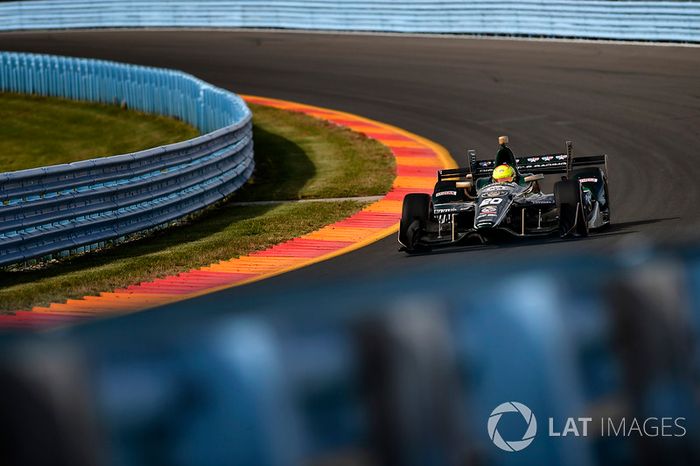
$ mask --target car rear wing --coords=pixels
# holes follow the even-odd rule
[[[566,141],[567,153],[556,153],[516,158],[516,165],[520,173],[546,174],[568,174],[575,168],[595,166],[601,167],[607,174],[607,155],[573,156],[572,142]],[[438,171],[438,181],[450,180],[455,181],[471,181],[477,178],[491,175],[495,166],[495,160],[476,160],[476,151],[469,149],[468,154],[469,166]]]
[[[532,156],[516,158],[517,169],[521,173],[546,174],[569,174],[572,169],[593,166],[600,166],[607,174],[607,155],[602,155],[582,156],[574,157],[573,155],[561,153]],[[483,160],[477,161],[470,152],[470,161],[469,172],[475,178],[490,175],[495,167],[495,160]]]

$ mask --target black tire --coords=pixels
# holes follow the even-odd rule
[[[597,167],[593,167],[589,168],[580,168],[573,171],[571,175],[571,179],[596,178],[601,181],[596,184],[596,188],[594,191],[594,199],[600,203],[599,194],[595,191],[599,190],[602,191],[603,198],[605,199],[605,203],[601,203],[601,209],[606,210],[610,213],[610,195],[608,192],[608,181],[602,169]]]
[[[425,229],[430,217],[430,207],[431,199],[430,195],[421,193],[412,193],[405,196],[403,202],[403,206],[399,232],[399,242],[404,245],[408,252],[416,251],[421,249],[417,243],[422,233]]]
[[[559,229],[560,237],[567,238],[574,235],[579,236],[588,236],[588,225],[583,208],[582,191],[578,180],[568,180],[555,183],[554,188],[555,199],[559,212]]]

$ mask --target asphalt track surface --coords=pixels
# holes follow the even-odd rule
[[[479,246],[409,257],[397,251],[397,242],[393,236],[346,255],[273,278],[175,304],[171,308],[221,309],[256,298],[308,286],[365,278],[380,280],[388,275],[409,270],[437,270],[448,264],[525,261],[574,253],[606,255],[642,238],[665,242],[698,237],[700,219],[700,48],[558,42],[243,31],[111,31],[0,33],[0,49],[98,58],[184,70],[216,85],[238,92],[290,100],[346,111],[398,126],[444,145],[458,162],[464,162],[467,148],[476,148],[480,159],[495,155],[497,135],[508,134],[516,156],[564,150],[564,140],[573,140],[578,155],[608,153],[613,226],[603,234],[569,243],[557,240],[531,241],[505,247]]]

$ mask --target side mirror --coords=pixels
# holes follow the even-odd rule
[[[528,182],[532,182],[542,180],[544,179],[544,175],[542,174],[533,174],[535,175],[531,175],[524,177],[524,181],[530,183]]]

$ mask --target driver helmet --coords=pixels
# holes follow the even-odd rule
[[[496,167],[493,171],[492,176],[493,180],[500,183],[507,182],[512,182],[515,178],[516,174],[514,169],[510,166],[506,164],[503,164]]]

